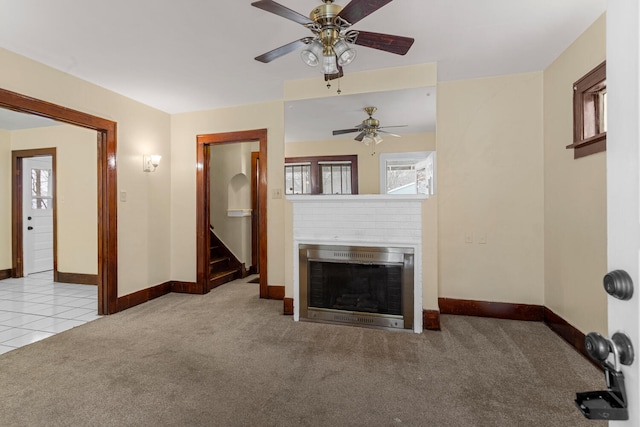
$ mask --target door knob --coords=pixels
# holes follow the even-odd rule
[[[589,332],[585,338],[585,347],[590,357],[597,361],[602,362],[606,360],[610,353],[614,353],[615,371],[619,370],[617,366],[618,362],[624,365],[629,365],[633,363],[634,357],[634,353],[632,344],[630,340],[625,334],[618,332],[613,335],[610,340],[595,332]]]
[[[621,300],[629,300],[633,295],[633,281],[627,272],[623,270],[615,270],[606,274],[603,279],[603,284],[606,292],[612,296]]]
[[[33,230],[33,227],[32,226],[28,226],[27,229],[28,230]]]

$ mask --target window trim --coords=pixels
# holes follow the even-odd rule
[[[585,97],[590,93],[594,87],[606,81],[606,61],[604,61],[586,74],[580,79],[573,84],[573,143],[565,147],[568,149],[574,149],[574,159],[601,152],[606,151],[606,131],[590,137],[584,138],[585,111],[584,110]]]
[[[335,162],[351,162],[351,186],[352,194],[358,194],[358,155],[333,155],[331,156],[317,156],[295,157],[285,157],[285,167],[291,163],[310,163],[311,193],[308,195],[322,195],[321,191],[319,165],[320,163]]]

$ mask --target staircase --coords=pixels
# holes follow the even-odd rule
[[[215,234],[212,227],[210,227],[210,252],[209,275],[209,289],[212,289],[223,284],[248,275],[245,265],[238,260],[233,254]]]

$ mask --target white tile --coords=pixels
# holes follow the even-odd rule
[[[5,301],[0,301],[0,310],[7,311],[17,312],[21,312],[28,303],[26,303],[22,301],[15,301],[3,300]]]
[[[3,321],[17,317],[21,314],[19,313],[12,312],[0,310],[0,324],[2,324],[2,320]]]
[[[57,283],[53,282],[53,277],[51,272],[32,274],[25,278],[13,278],[0,281],[0,343],[0,354],[78,326],[101,317],[97,315],[97,286]]]
[[[4,344],[8,341],[15,339],[19,337],[33,332],[33,331],[20,328],[12,328],[7,330],[0,333],[0,343],[7,345],[12,345],[10,344]]]
[[[28,301],[38,303],[51,304],[54,300],[55,297],[53,295],[41,294],[31,294],[34,296],[29,297]]]
[[[74,319],[77,320],[81,320],[79,321],[89,322],[100,318],[103,317],[97,314],[97,309],[94,309],[90,311],[92,312],[85,315],[79,316]]]
[[[46,318],[41,320],[30,323],[22,326],[23,329],[28,329],[34,331],[40,331],[50,333],[59,333],[65,331],[74,327],[79,326],[85,323],[84,321],[54,318]]]
[[[17,316],[0,321],[3,326],[19,327],[23,325],[40,319],[45,316],[40,316],[36,315],[19,313]]]
[[[29,333],[7,341],[6,341],[1,344],[8,346],[13,346],[18,347],[30,344],[49,337],[55,335],[54,333],[45,332],[41,331],[29,331]]]
[[[15,349],[17,347],[13,347],[4,345],[0,345],[0,354],[2,354],[6,353]]]
[[[97,309],[83,308],[74,308],[55,315],[54,318],[70,319],[74,319],[91,314],[92,315],[97,315]]]
[[[53,304],[60,305],[68,307],[73,307],[77,308],[85,306],[89,303],[93,302],[93,300],[86,298],[82,298],[66,297],[63,299],[54,299]]]
[[[77,308],[91,308],[97,311],[98,307],[97,303],[97,299],[93,301],[87,302],[86,304]]]

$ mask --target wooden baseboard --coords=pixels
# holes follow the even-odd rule
[[[514,320],[533,321],[544,321],[544,306],[524,304],[505,303],[445,298],[438,298],[440,314],[447,314],[475,316]]]
[[[601,365],[590,357],[587,352],[585,346],[585,334],[584,334],[548,308],[544,306],[544,322],[549,328],[590,361],[592,364],[600,369],[603,369]]]
[[[601,365],[590,358],[585,348],[585,335],[551,310],[544,306],[521,304],[500,303],[480,301],[439,298],[440,314],[446,314],[465,315],[498,318],[502,319],[532,321],[539,321],[543,322],[555,333],[559,336],[578,352],[584,356],[595,366],[602,370]]]
[[[172,282],[170,281],[158,285],[135,292],[134,293],[117,298],[116,305],[116,313],[143,303],[167,294],[171,292],[172,288]]]
[[[98,286],[98,274],[67,273],[58,271],[54,271],[54,282],[64,283],[79,284],[93,285]]]
[[[423,310],[423,316],[422,314],[423,322],[423,329],[428,330],[441,330],[440,323],[440,311],[436,310]]]
[[[205,294],[201,286],[194,282],[170,281],[171,287],[171,292],[181,293],[198,294]]]
[[[284,298],[283,299],[283,314],[286,315],[293,315],[294,313],[294,302],[293,298],[290,298],[286,297]]]
[[[271,299],[280,300],[284,300],[285,296],[285,286],[275,286],[269,285],[268,288],[268,298]]]
[[[12,277],[12,269],[2,269],[4,270],[0,270],[0,280],[7,279]]]

